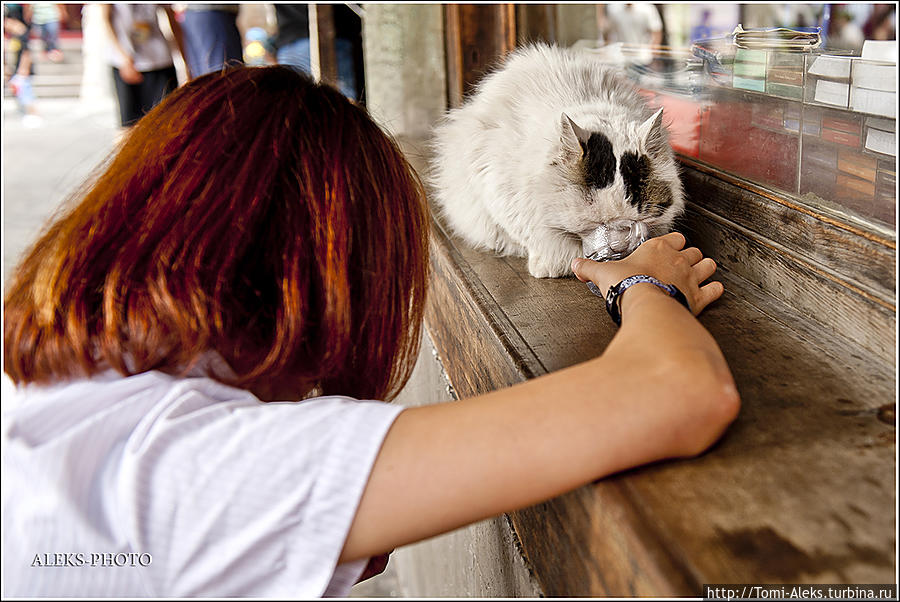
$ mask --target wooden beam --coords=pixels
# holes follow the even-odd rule
[[[714,279],[724,281],[726,293],[699,317],[721,346],[744,402],[740,416],[714,448],[690,461],[663,462],[620,473],[547,501],[509,514],[512,526],[541,592],[548,597],[626,596],[698,596],[704,583],[795,583],[811,576],[848,583],[891,582],[895,568],[895,453],[893,349],[876,357],[841,332],[815,323],[739,275],[722,270]],[[459,398],[471,397],[564,368],[601,354],[617,331],[605,314],[602,300],[592,297],[575,278],[537,279],[527,276],[527,260],[476,250],[447,234],[439,222],[433,230],[432,279],[426,309],[426,325],[448,377]],[[733,252],[746,256],[734,240],[748,237],[721,220],[704,227],[692,217],[690,232],[717,259]],[[888,336],[894,331],[878,308],[868,314],[848,310],[846,300],[839,310],[821,312],[829,320],[857,315],[860,322],[871,316]],[[819,296],[825,287],[808,288],[809,278],[796,288],[802,295]],[[770,249],[764,259],[774,266],[790,260]],[[478,558],[475,570],[486,573],[489,560]],[[826,302],[840,297],[832,291]]]
[[[460,40],[459,4],[446,4],[444,8],[444,23],[445,39],[446,73],[448,105],[451,109],[457,107],[462,103],[463,91],[463,79],[462,60]]]
[[[337,86],[337,63],[335,47],[335,30],[332,6],[327,4],[311,4],[309,6],[309,22],[311,71],[314,78]]]
[[[557,32],[556,5],[534,4],[518,4],[516,8],[516,32],[518,45],[523,45],[533,42],[544,42],[555,43],[557,39]]]
[[[516,15],[515,6],[511,4],[477,5],[449,4],[444,6],[448,94],[448,106],[453,107],[459,106],[484,74],[504,55],[516,47]]]

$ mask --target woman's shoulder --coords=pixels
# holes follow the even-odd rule
[[[111,370],[90,377],[47,384],[32,384],[16,386],[4,374],[3,389],[4,438],[12,432],[45,442],[66,433],[92,430],[102,425],[102,432],[129,431],[129,437],[158,435],[162,432],[192,430],[219,424],[235,429],[246,423],[271,423],[270,429],[293,422],[292,428],[320,428],[332,422],[355,422],[357,417],[397,414],[400,408],[381,402],[363,401],[343,396],[326,396],[297,401],[262,402],[251,392],[202,375],[176,376],[154,370],[126,377]]]

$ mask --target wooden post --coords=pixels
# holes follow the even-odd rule
[[[314,79],[324,81],[333,85],[337,85],[337,64],[335,46],[335,30],[332,6],[327,4],[317,4],[311,3],[308,8],[309,12],[309,24],[311,69]]]
[[[444,6],[447,73],[448,106],[457,107],[487,70],[496,63],[498,59],[516,47],[515,5],[511,4],[477,5],[449,4]]]
[[[518,4],[516,8],[516,31],[518,44],[523,45],[533,42],[543,41],[552,43],[557,42],[557,5],[531,4]]]

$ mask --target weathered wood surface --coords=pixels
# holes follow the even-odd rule
[[[726,284],[726,294],[700,317],[718,341],[733,372],[744,403],[739,418],[715,447],[698,459],[655,464],[606,479],[510,516],[525,557],[544,595],[697,596],[703,583],[827,582],[886,583],[895,581],[895,352],[876,354],[835,328],[822,328],[831,315],[806,316],[772,296],[742,269],[742,257],[727,258],[735,239],[687,233],[724,265],[716,277]],[[476,251],[450,236],[437,223],[433,237],[432,282],[426,313],[426,324],[458,397],[472,396],[559,369],[602,353],[616,331],[600,300],[573,278],[535,280],[527,272],[526,260]],[[404,140],[404,151],[421,175],[426,172],[424,143]],[[684,224],[695,226],[711,213],[694,205]],[[715,192],[736,205],[744,193],[732,185]],[[738,225],[722,219],[721,228],[763,240]],[[796,296],[820,295],[798,287]]]
[[[702,315],[702,321],[718,340],[733,370],[744,403],[741,415],[720,443],[699,459],[663,463],[629,471],[510,516],[528,561],[545,596],[623,595],[698,595],[703,583],[744,582],[892,582],[895,569],[894,426],[878,418],[894,410],[894,374],[852,341],[830,356],[821,350],[842,341],[826,332],[819,338],[815,325],[791,329],[790,311],[783,308],[764,313],[748,301],[760,293],[742,290],[742,280],[724,275],[728,293]],[[615,331],[599,300],[575,279],[537,280],[528,276],[525,261],[474,251],[437,228],[434,236],[433,281],[426,323],[453,385],[461,397],[479,394],[576,363],[602,352]]]
[[[826,219],[822,213],[793,201],[772,195],[768,197],[723,181],[722,174],[715,175],[696,169],[682,169],[683,181],[687,195],[695,204],[740,227],[779,246],[781,251],[820,266],[845,284],[858,288],[887,305],[895,306],[896,239],[873,233],[867,233],[847,222]],[[735,258],[730,261],[738,270],[745,262]],[[696,168],[709,169],[697,163]]]
[[[891,357],[896,345],[894,329],[896,314],[895,305],[829,268],[799,256],[758,234],[734,224],[695,204],[690,202],[681,226],[694,244],[713,256],[721,264],[739,275],[762,291],[786,303],[808,319],[818,322],[823,330],[855,342],[883,361]]]

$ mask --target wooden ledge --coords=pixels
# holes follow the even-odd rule
[[[626,472],[510,515],[528,565],[546,596],[699,596],[703,583],[889,583],[895,577],[895,428],[887,416],[894,411],[894,367],[874,360],[864,347],[843,339],[764,295],[750,282],[723,270],[726,294],[700,317],[718,341],[732,369],[743,400],[743,411],[722,440],[701,458],[661,463]],[[538,280],[528,275],[525,260],[478,252],[451,237],[437,224],[433,240],[433,276],[425,322],[450,380],[460,397],[476,395],[577,363],[601,353],[616,332],[599,299],[573,278]]]

